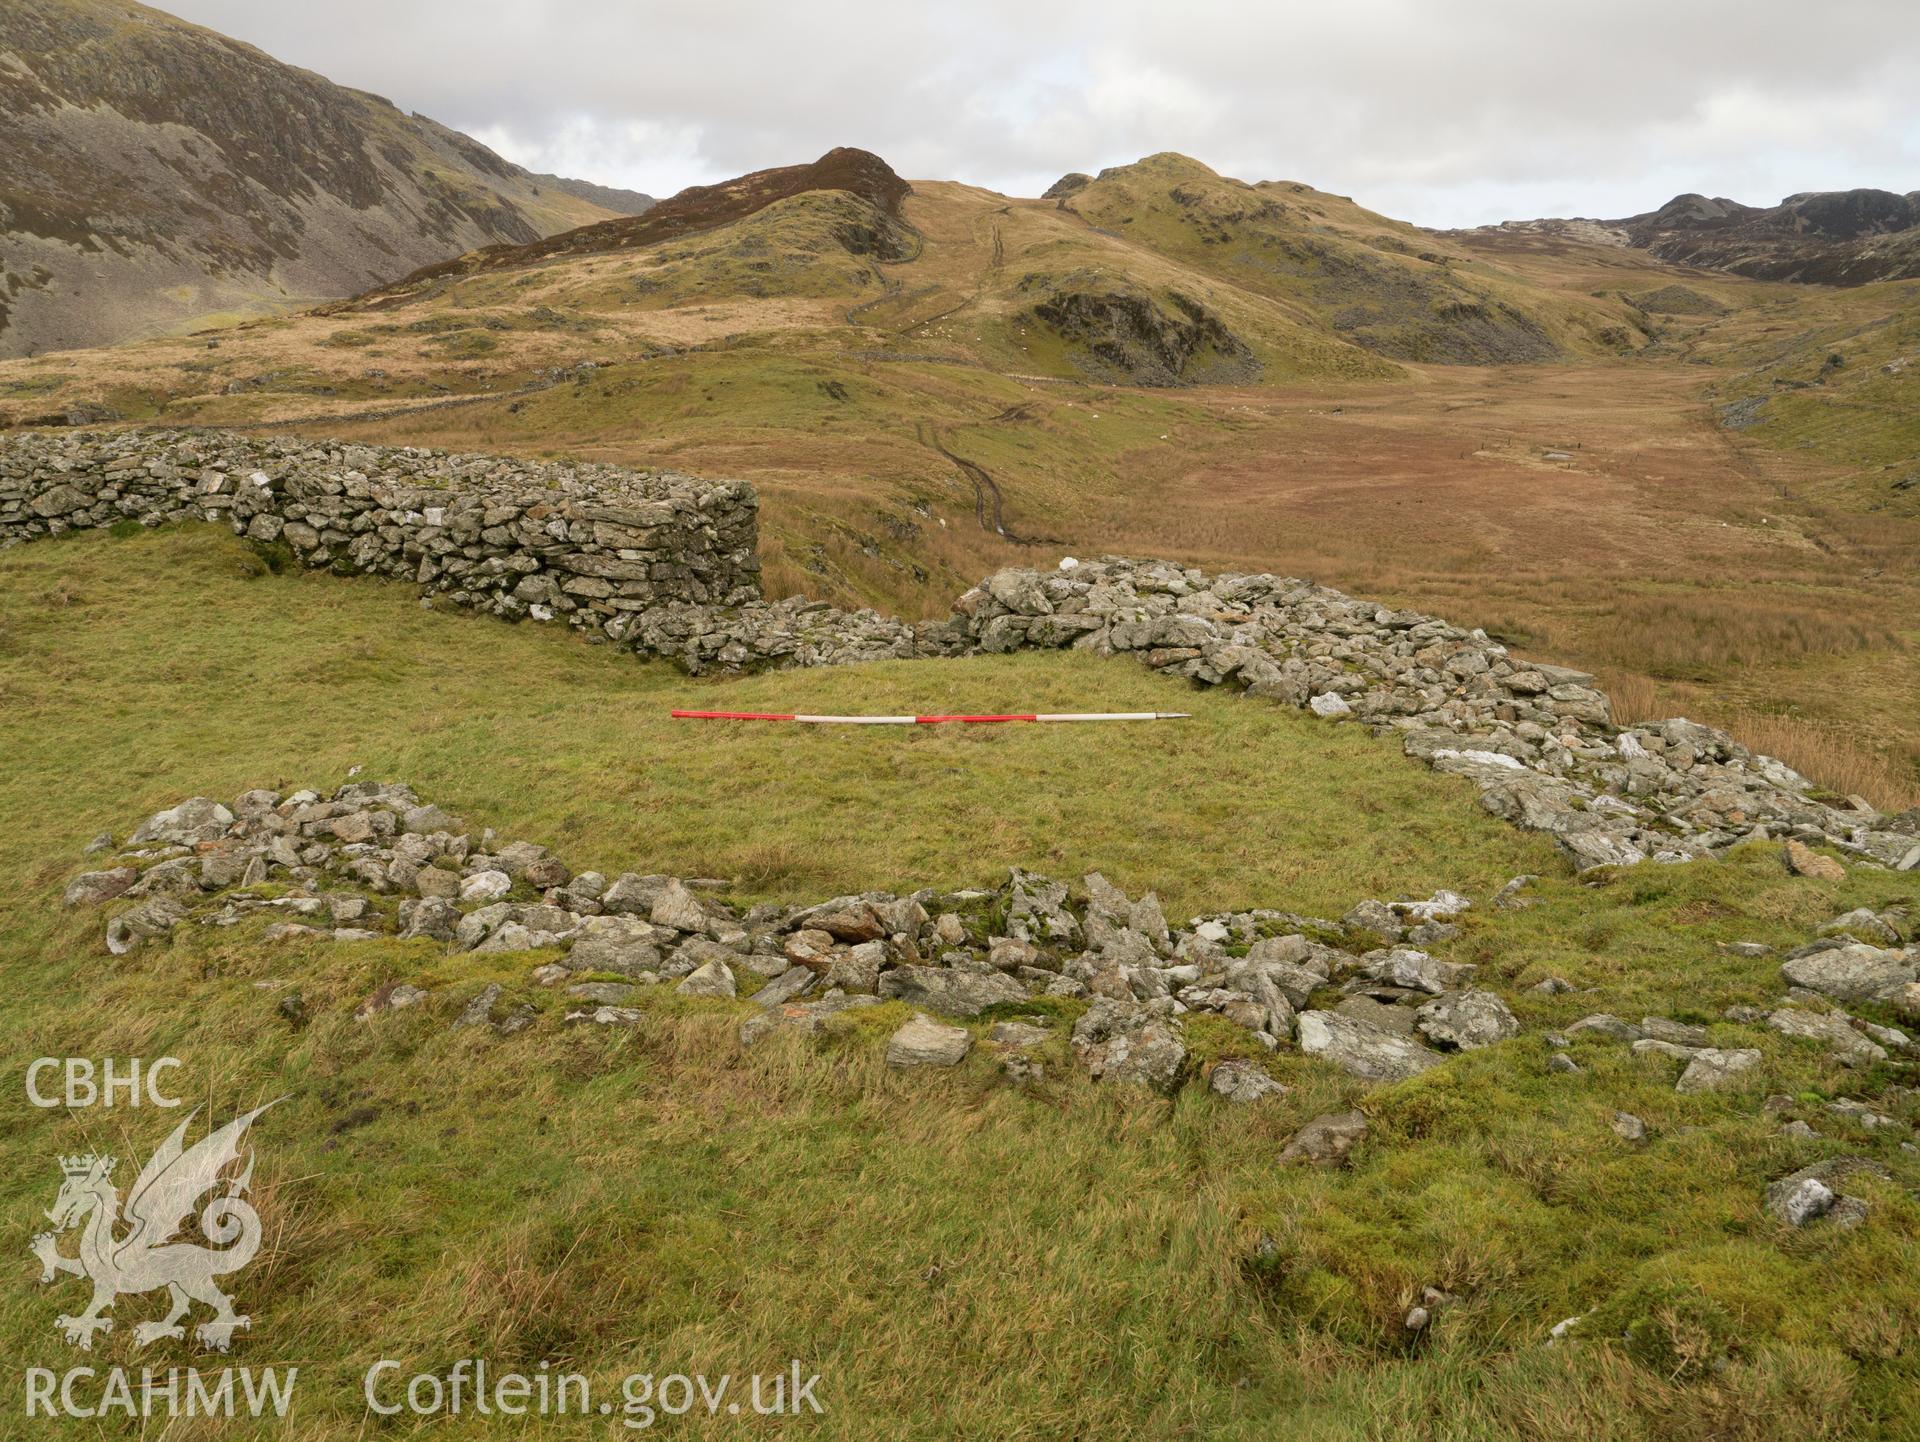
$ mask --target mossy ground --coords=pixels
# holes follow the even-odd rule
[[[415,1372],[482,1355],[501,1368],[555,1361],[612,1390],[627,1371],[773,1372],[795,1356],[820,1373],[826,1414],[791,1435],[874,1437],[1914,1437],[1920,1221],[1912,1157],[1823,1110],[1829,1096],[1877,1094],[1891,1076],[1833,1069],[1814,1048],[1715,1020],[1726,1005],[1778,997],[1777,965],[1722,954],[1719,941],[1794,943],[1841,908],[1917,897],[1920,881],[1857,870],[1837,885],[1787,877],[1770,852],[1575,882],[1544,845],[1481,817],[1467,792],[1351,728],[1324,726],[1248,699],[1190,693],[1125,662],[1056,656],[868,667],[701,685],[559,632],[424,612],[404,586],[270,573],[236,542],[203,528],[40,544],[0,555],[0,938],[6,1055],[181,1056],[183,1090],[221,1115],[290,1093],[259,1126],[257,1187],[270,1244],[235,1290],[255,1320],[234,1360],[301,1367],[297,1415],[273,1436],[493,1435],[479,1418],[409,1428],[365,1416],[359,1378],[382,1355]],[[1359,896],[1489,889],[1517,870],[1543,874],[1533,909],[1476,912],[1446,951],[1512,1000],[1526,1034],[1404,1084],[1373,1090],[1287,1052],[1268,1062],[1293,1093],[1255,1109],[1231,1109],[1192,1085],[1171,1102],[1111,1095],[1059,1062],[1032,1093],[1003,1086],[984,1052],[939,1076],[890,1074],[879,1054],[898,1007],[876,1008],[827,1038],[735,1046],[739,1007],[649,995],[643,1024],[617,1033],[561,1028],[556,996],[526,985],[527,958],[450,958],[426,943],[263,947],[252,925],[109,959],[94,916],[61,912],[57,897],[87,838],[191,793],[336,782],[356,763],[574,863],[740,876],[743,895],[802,896],[873,884],[988,882],[1008,863],[1161,887],[1173,913],[1257,903],[1336,913]],[[17,1096],[0,1140],[0,1197],[18,1267],[0,1299],[0,1339],[24,1365],[72,1365],[52,1326],[78,1284],[42,1294],[25,1250],[58,1183],[57,1154],[95,1148],[141,1159],[177,1118],[145,1111],[38,1112]],[[831,733],[669,724],[668,705],[881,710],[1009,704],[1193,709],[1194,721],[1125,729]],[[1672,1064],[1582,1041],[1579,1077],[1549,1075],[1542,1033],[1593,1010],[1691,1019],[1766,1056],[1752,1088],[1679,1097]],[[1798,1165],[1851,1151],[1892,1169],[1860,1230],[1785,1232],[1759,1211],[1765,1183]],[[1347,1171],[1279,1170],[1283,1141],[1316,1112],[1358,1102],[1373,1124]],[[486,980],[544,1012],[514,1039],[446,1025]],[[93,1364],[183,1364],[191,1354],[135,1353],[129,1330],[152,1306],[131,1297]],[[357,1023],[352,1008],[383,982],[431,983],[425,1007]],[[1830,1141],[1790,1143],[1758,1105],[1784,1092]],[[1400,1321],[1428,1283],[1460,1295],[1418,1339]],[[1550,1324],[1597,1306],[1584,1341],[1545,1346]],[[1635,1149],[1608,1128],[1616,1107],[1644,1117],[1653,1140]],[[1194,1026],[1203,1058],[1245,1048],[1227,1028]],[[276,1009],[296,988],[312,1020],[296,1029]],[[244,1435],[244,1428],[174,1425],[169,1438]],[[1527,989],[1552,974],[1580,990],[1551,998]],[[540,1435],[606,1435],[598,1417]]]

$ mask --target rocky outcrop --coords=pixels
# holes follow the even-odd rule
[[[1037,297],[1024,314],[1025,323],[1053,332],[1067,347],[1072,360],[1098,379],[1124,384],[1160,386],[1248,382],[1258,378],[1261,368],[1250,347],[1201,301],[1176,291],[1158,295],[1120,275],[1078,270],[1062,276],[1029,276],[1019,289]]]
[[[1862,189],[1794,194],[1773,206],[1755,206],[1694,193],[1680,194],[1655,211],[1617,220],[1551,219],[1506,222],[1487,231],[1516,231],[1561,236],[1583,243],[1641,248],[1670,263],[1720,270],[1762,280],[1848,286],[1920,276],[1920,193]],[[1629,298],[1647,309],[1701,314],[1711,306],[1649,304],[1646,296]],[[1685,288],[1671,285],[1652,294],[1662,299]]]
[[[1068,172],[1041,193],[1040,199],[1062,200],[1084,189],[1093,182],[1093,176],[1080,172]]]

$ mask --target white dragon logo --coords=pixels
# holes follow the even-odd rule
[[[55,1324],[68,1341],[90,1351],[95,1333],[112,1331],[113,1319],[105,1314],[119,1296],[167,1288],[172,1308],[163,1321],[138,1323],[134,1337],[141,1347],[164,1338],[184,1339],[183,1320],[195,1300],[213,1309],[215,1316],[195,1328],[196,1340],[211,1349],[226,1353],[236,1330],[250,1326],[250,1318],[233,1312],[232,1299],[214,1285],[214,1278],[243,1269],[256,1255],[263,1235],[259,1216],[244,1196],[252,1178],[253,1156],[248,1150],[243,1170],[224,1176],[225,1193],[209,1200],[198,1216],[199,1230],[214,1247],[174,1239],[203,1196],[223,1184],[222,1173],[241,1159],[239,1141],[252,1123],[276,1101],[241,1116],[187,1149],[182,1144],[197,1110],[183,1121],[146,1164],[126,1197],[126,1219],[132,1229],[117,1239],[120,1199],[111,1179],[116,1158],[91,1154],[60,1158],[65,1179],[53,1208],[46,1213],[54,1228],[33,1238],[32,1249],[42,1264],[41,1283],[52,1283],[60,1273],[84,1277],[93,1285],[91,1304],[81,1316],[60,1315]],[[86,1221],[77,1257],[65,1257],[57,1251],[58,1235]]]

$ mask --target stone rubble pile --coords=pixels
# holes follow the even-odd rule
[[[249,791],[227,803],[197,796],[146,819],[109,863],[75,876],[64,891],[66,906],[113,906],[104,932],[109,951],[122,956],[186,923],[222,927],[267,917],[263,942],[426,938],[459,953],[541,953],[530,979],[566,991],[569,1022],[618,1026],[639,1020],[638,989],[669,984],[688,996],[750,999],[742,1043],[783,1027],[819,1032],[834,1013],[896,999],[922,1012],[966,1020],[1047,997],[1087,1001],[1066,1047],[1095,1077],[1173,1090],[1191,1070],[1183,1019],[1212,1014],[1242,1029],[1254,1051],[1296,1046],[1366,1080],[1394,1080],[1438,1064],[1448,1052],[1494,1045],[1520,1032],[1503,998],[1475,985],[1474,967],[1440,960],[1421,948],[1452,938],[1470,901],[1447,890],[1423,901],[1364,901],[1338,921],[1260,909],[1196,917],[1185,928],[1169,925],[1154,894],[1132,899],[1095,873],[1079,888],[1017,868],[997,891],[845,895],[805,907],[736,909],[718,897],[719,884],[660,875],[576,873],[542,846],[472,830],[404,785],[353,781],[333,793]],[[1035,1054],[1054,1034],[1041,1015],[999,1022],[988,1039],[1015,1080],[1038,1079],[1044,1064]],[[972,1045],[931,1018],[902,1029],[889,1051],[897,1066],[958,1062]],[[1244,1070],[1215,1084],[1223,1096],[1252,1101],[1278,1088]],[[420,988],[397,985],[367,1000],[362,1016],[420,1003]],[[488,1020],[496,995],[462,1016],[466,1025]]]
[[[1843,809],[1816,797],[1811,783],[1779,761],[1750,752],[1723,732],[1682,719],[1616,727],[1607,700],[1587,673],[1517,659],[1487,636],[1417,612],[1396,611],[1307,582],[1264,575],[1209,575],[1165,562],[1109,558],[1048,571],[1003,570],[959,599],[955,623],[971,650],[998,652],[1037,646],[1134,653],[1155,669],[1205,685],[1230,684],[1328,718],[1351,718],[1399,738],[1407,755],[1475,781],[1485,810],[1518,826],[1552,834],[1577,867],[1696,858],[1756,837],[1833,845],[1872,862],[1908,869],[1920,866],[1920,811],[1885,818],[1855,799]]]
[[[1760,1027],[1819,1047],[1830,1061],[1845,1068],[1865,1068],[1889,1061],[1920,1061],[1920,1044],[1901,1029],[1848,1013],[1839,1003],[1873,1004],[1920,1021],[1920,928],[1911,914],[1898,908],[1876,913],[1863,907],[1828,922],[1819,938],[1787,954],[1779,970],[1787,994],[1776,1008],[1735,1005],[1724,1012],[1725,1021],[1747,1027]],[[1634,1023],[1608,1013],[1594,1013],[1547,1037],[1548,1045],[1564,1049],[1578,1036],[1629,1044],[1635,1055],[1663,1057],[1683,1066],[1674,1089],[1682,1094],[1734,1088],[1763,1061],[1761,1051],[1750,1047],[1730,1048],[1713,1045],[1707,1027],[1651,1016]],[[1755,959],[1771,955],[1767,948],[1743,942],[1730,950]]]
[[[1187,1025],[1208,1016],[1236,1027],[1247,1056],[1218,1061],[1205,1074],[1213,1095],[1243,1105],[1288,1093],[1255,1057],[1291,1048],[1372,1085],[1410,1079],[1455,1053],[1504,1044],[1523,1030],[1502,995],[1481,985],[1474,966],[1435,957],[1473,903],[1449,890],[1420,901],[1362,901],[1337,920],[1263,909],[1213,914],[1170,926],[1154,894],[1132,898],[1094,872],[1077,887],[1017,868],[994,890],[846,895],[799,907],[728,905],[718,883],[660,875],[576,873],[542,846],[473,830],[400,783],[351,782],[332,793],[248,791],[225,804],[198,796],[145,819],[120,849],[103,836],[88,849],[111,860],[72,877],[64,905],[108,908],[107,949],[123,956],[187,923],[221,928],[264,917],[261,941],[427,939],[456,954],[534,953],[529,981],[564,992],[564,1025],[622,1027],[643,1022],[643,987],[742,1003],[741,1046],[780,1030],[823,1034],[838,1014],[898,999],[915,1010],[885,1044],[889,1067],[953,1067],[984,1047],[1010,1082],[1031,1085],[1065,1057],[1099,1080],[1171,1093],[1195,1072]],[[1729,1006],[1723,1021],[1821,1049],[1825,1061],[1873,1079],[1920,1060],[1920,1046],[1905,1031],[1846,1010],[1864,1005],[1920,1020],[1920,917],[1899,907],[1847,911],[1779,962],[1785,995],[1777,1007]],[[1726,1027],[1595,1013],[1540,1038],[1550,1072],[1579,1077],[1575,1040],[1611,1042],[1678,1069],[1677,1093],[1757,1091],[1765,1056]],[[1870,1205],[1841,1188],[1849,1176],[1888,1176],[1880,1164],[1852,1156],[1816,1162],[1772,1183],[1761,1205],[1785,1226],[1858,1226]],[[1895,1139],[1911,1154],[1913,1089],[1882,1085],[1870,1096],[1831,1099],[1814,1118]],[[1367,1133],[1367,1116],[1355,1109],[1312,1118],[1288,1142],[1279,1163],[1339,1166]],[[541,1010],[491,982],[466,1001],[451,1026],[511,1035],[539,1023]],[[368,996],[354,1012],[362,1021],[429,1002],[429,990],[398,981]],[[1615,1111],[1611,1129],[1630,1146],[1654,1140],[1641,1118]],[[1825,1135],[1802,1115],[1781,1124],[1783,1138],[1815,1144]],[[1083,1003],[1066,1029],[1043,997]],[[1519,877],[1498,894],[1503,909],[1527,904]],[[1774,1095],[1763,1110],[1783,1117],[1810,1104]],[[296,992],[279,1005],[295,1025],[308,1020]],[[1754,961],[1774,955],[1754,942],[1724,948]],[[1551,977],[1533,990],[1554,997],[1572,989]]]

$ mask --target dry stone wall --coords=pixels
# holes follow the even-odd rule
[[[672,604],[725,605],[758,599],[757,498],[750,484],[599,466],[574,466],[436,451],[186,431],[127,430],[54,434],[26,433],[0,439],[0,545],[130,520],[148,524],[191,519],[223,522],[259,544],[285,547],[306,567],[404,578],[461,606],[512,618],[559,619],[600,632],[624,614]]]

